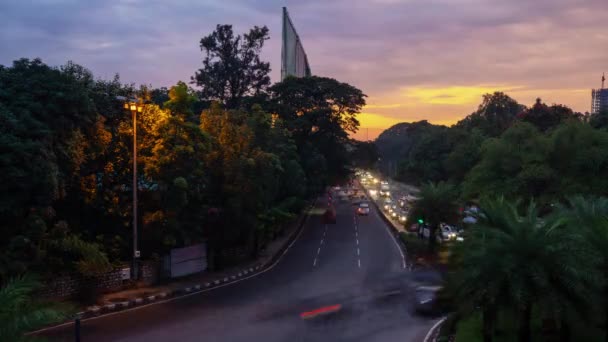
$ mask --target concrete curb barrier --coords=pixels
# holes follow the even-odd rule
[[[148,305],[155,302],[162,301],[172,298],[176,298],[200,292],[211,290],[216,287],[221,287],[228,284],[239,281],[243,278],[252,276],[256,274],[264,272],[267,268],[273,265],[283,255],[284,255],[292,243],[297,237],[302,230],[311,209],[316,205],[316,200],[308,208],[305,214],[301,216],[297,224],[297,228],[291,233],[287,239],[274,255],[265,262],[255,264],[255,266],[243,269],[232,275],[219,278],[203,284],[197,284],[152,295],[134,298],[123,302],[107,304],[103,306],[92,306],[83,311],[76,314],[78,318],[83,319],[102,316],[108,314],[134,308],[139,306]],[[28,333],[27,336],[41,331],[53,328],[52,326]],[[70,321],[62,324],[72,324]]]
[[[429,330],[426,335],[423,341],[421,342],[432,342],[436,341],[437,337],[437,333],[441,325],[447,318],[447,316],[442,318],[433,325]]]

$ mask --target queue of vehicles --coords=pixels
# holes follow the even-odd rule
[[[390,186],[388,182],[374,177],[370,172],[360,171],[357,174],[362,185],[366,186],[371,197],[380,196],[380,206],[389,218],[394,220],[402,224],[406,224],[411,206],[410,204],[417,199],[413,194],[405,194],[394,201]],[[455,241],[463,241],[463,232],[460,228],[443,223],[442,222],[436,232],[438,242]],[[416,233],[421,237],[429,239],[431,228],[427,224],[412,223],[405,229],[410,232]],[[467,210],[464,223],[475,222],[474,215],[477,209],[476,207],[467,208]]]
[[[357,175],[361,184],[368,189],[369,194],[373,201],[376,196],[380,196],[379,203],[379,208],[383,210],[388,217],[402,224],[406,224],[411,207],[411,202],[417,200],[411,193],[394,200],[391,191],[389,183],[373,177],[369,172],[359,171]],[[412,296],[410,297],[413,302],[413,307],[416,312],[420,314],[431,315],[436,315],[441,313],[439,302],[440,293],[442,288],[440,279],[430,279],[427,270],[427,274],[423,273],[414,274],[416,281],[417,285],[412,288]],[[457,239],[457,229],[446,224],[441,224],[438,235],[440,241],[445,241]],[[420,234],[426,231],[427,239],[430,234],[429,226],[414,224],[408,227],[408,231]],[[357,211],[357,215],[368,215],[370,210],[370,204],[367,202],[362,202],[358,204]]]

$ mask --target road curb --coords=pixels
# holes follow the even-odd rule
[[[432,342],[436,341],[437,337],[437,333],[441,325],[447,318],[447,316],[442,318],[438,321],[430,328],[422,342]]]
[[[176,289],[161,292],[151,295],[133,298],[127,301],[107,304],[100,306],[90,306],[85,310],[77,313],[75,317],[81,319],[93,318],[115,313],[141,306],[149,305],[156,302],[163,301],[173,298],[177,298],[201,292],[205,292],[248,278],[264,272],[278,261],[288,250],[303,229],[311,210],[315,207],[317,201],[315,199],[298,221],[296,229],[292,232],[284,243],[268,261],[264,262],[259,262],[247,268],[236,271],[231,275],[225,276],[203,283],[191,285]],[[31,335],[60,326],[74,323],[70,320],[60,324],[27,333],[26,335]]]

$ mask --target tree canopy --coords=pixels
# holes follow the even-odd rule
[[[260,60],[260,53],[269,34],[267,26],[260,27],[256,26],[247,33],[242,35],[235,35],[231,25],[217,25],[215,31],[200,40],[200,49],[204,52],[203,67],[197,71],[191,81],[201,88],[200,92],[201,98],[218,101],[228,108],[238,108],[245,96],[258,96],[265,91],[270,84],[270,63]]]

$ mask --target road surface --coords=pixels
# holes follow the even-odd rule
[[[321,218],[323,198],[306,223],[300,236],[274,268],[253,278],[215,290],[159,304],[119,313],[82,322],[82,342],[113,341],[235,341],[404,341],[421,341],[434,320],[416,316],[411,313],[408,288],[402,286],[409,273],[402,268],[403,262],[399,249],[376,211],[372,210],[369,216],[357,217],[352,203],[336,203],[337,224],[324,224]],[[72,325],[48,332],[46,336],[58,341],[73,341]],[[337,304],[342,306],[337,312],[306,319],[301,318],[302,313]]]

